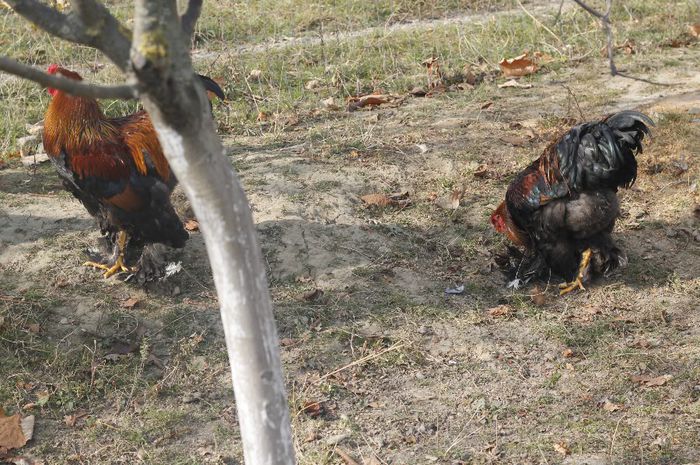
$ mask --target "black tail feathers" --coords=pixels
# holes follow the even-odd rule
[[[207,76],[196,74],[200,79],[206,90],[215,94],[220,100],[225,100],[225,95],[223,91],[219,85],[212,79]]]
[[[607,117],[599,122],[583,124],[574,128],[560,140],[557,146],[561,172],[567,180],[570,189],[579,191],[588,189],[630,187],[636,179],[637,167],[635,155],[642,152],[642,141],[645,135],[649,135],[654,123],[648,116],[636,111],[623,111]]]

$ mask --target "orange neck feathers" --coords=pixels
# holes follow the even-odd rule
[[[503,201],[491,215],[491,222],[494,228],[498,233],[505,234],[511,242],[519,246],[528,247],[529,242],[525,234],[516,226],[511,217],[505,201]]]

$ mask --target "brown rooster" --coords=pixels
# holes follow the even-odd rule
[[[64,187],[83,203],[89,213],[97,219],[102,232],[113,246],[113,256],[104,260],[87,262],[83,265],[104,269],[104,278],[123,271],[157,273],[157,270],[142,270],[150,264],[145,247],[158,242],[178,249],[185,245],[188,234],[170,202],[170,195],[177,181],[170,169],[148,114],[144,111],[117,118],[106,117],[95,99],[75,96],[51,88],[47,90],[52,98],[45,115],[43,145],[63,182]],[[125,258],[127,243],[145,246],[136,266],[128,267]],[[78,74],[53,64],[48,69],[49,74],[59,74],[70,79],[83,80]],[[223,99],[223,90],[209,78],[200,76],[206,89]]]
[[[584,282],[590,279],[592,271],[605,274],[627,262],[626,256],[616,246],[610,236],[619,213],[617,193],[619,187],[631,187],[637,176],[636,154],[642,151],[642,140],[654,124],[650,118],[638,112],[624,111],[598,121],[576,126],[546,148],[541,156],[516,176],[508,188],[505,199],[491,215],[491,223],[497,231],[504,234],[516,245],[526,249],[525,255],[519,254],[516,248],[509,249],[519,259],[509,267],[515,285],[537,276],[544,276],[552,272],[570,281],[560,285],[562,295],[577,289],[584,289]]]

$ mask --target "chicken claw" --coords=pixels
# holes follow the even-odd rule
[[[583,280],[585,273],[590,263],[592,252],[590,248],[582,252],[582,255],[578,273],[575,279],[571,282],[567,283],[563,283],[559,285],[560,291],[560,296],[565,295],[577,289],[584,291],[586,290],[583,284]]]
[[[96,268],[105,270],[103,277],[106,279],[119,272],[132,272],[133,270],[125,265],[124,260],[124,250],[126,245],[127,237],[126,232],[121,231],[118,236],[117,245],[119,252],[117,258],[113,264],[107,264],[91,261],[84,262],[82,266],[90,266]]]

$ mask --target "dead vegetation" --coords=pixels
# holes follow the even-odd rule
[[[200,59],[201,69],[224,79],[231,102],[214,107],[231,161],[242,176],[258,223],[275,302],[299,464],[348,464],[615,463],[686,464],[700,461],[700,320],[700,219],[693,213],[698,201],[698,44],[692,40],[678,47],[666,44],[683,35],[697,10],[692,2],[675,2],[662,10],[657,2],[632,2],[612,15],[618,41],[635,51],[619,50],[618,65],[639,74],[678,84],[668,89],[606,76],[605,60],[598,54],[604,39],[595,20],[569,10],[554,24],[557,4],[538,19],[573,47],[552,49],[553,38],[523,13],[475,26],[447,26],[421,32],[281,49],[270,52],[221,53],[230,32],[202,23],[198,48],[221,55]],[[33,439],[12,452],[40,463],[240,463],[242,458],[215,293],[196,224],[191,223],[191,241],[179,257],[183,271],[146,290],[113,279],[105,281],[79,265],[98,234],[83,209],[63,192],[49,165],[27,170],[13,157],[14,139],[39,119],[47,102],[41,91],[23,83],[0,81],[5,105],[2,138],[5,151],[0,168],[0,373],[0,404],[8,415],[35,416]],[[488,216],[500,200],[507,183],[559,130],[621,107],[647,110],[658,123],[652,143],[640,158],[640,176],[634,188],[622,194],[623,215],[615,235],[631,259],[628,268],[594,284],[588,292],[559,299],[554,281],[518,291],[508,290],[492,259],[504,243],[489,227]],[[39,64],[50,51],[74,66],[89,68],[99,62],[81,50],[28,48],[37,38],[27,32],[2,44]],[[497,63],[520,56],[527,49],[532,60],[511,87]],[[109,67],[95,69],[90,79],[109,79]],[[366,103],[349,113],[346,106],[364,98]]]

